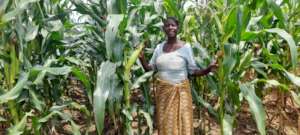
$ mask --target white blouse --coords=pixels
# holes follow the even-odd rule
[[[170,82],[174,84],[179,83],[188,78],[188,74],[192,74],[195,69],[199,69],[196,65],[195,61],[193,57],[193,53],[190,44],[187,43],[182,47],[172,52],[163,52],[163,47],[166,43],[164,42],[160,44],[155,48],[155,49],[152,57],[149,64],[153,67],[154,70],[156,70],[159,78]]]

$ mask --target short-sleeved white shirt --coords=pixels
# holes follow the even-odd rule
[[[170,52],[165,52],[163,51],[163,47],[165,44],[165,42],[162,43],[157,45],[157,46],[154,51],[153,55],[150,61],[150,65],[154,68],[153,69],[157,71],[158,77],[164,80],[166,80],[174,84],[179,83],[188,78],[188,74],[192,74],[195,69],[199,69],[197,68],[193,55],[192,49],[189,43],[186,43],[185,45],[178,49],[174,51]]]

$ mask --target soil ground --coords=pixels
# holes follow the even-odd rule
[[[298,125],[299,110],[293,102],[289,94],[282,96],[278,92],[274,90],[266,94],[263,99],[263,103],[267,114],[266,125],[267,135],[297,135]],[[195,135],[220,135],[220,127],[216,120],[208,114],[208,112],[204,109],[199,110],[195,108],[194,111],[194,125]],[[241,110],[238,114],[233,134],[236,135],[254,135],[259,134],[256,127],[256,124],[250,112],[249,107],[247,103],[243,103]],[[71,109],[67,109],[63,111],[72,115],[72,119],[81,127],[81,131],[84,135],[87,130],[90,135],[96,135],[96,130],[94,122],[92,122],[92,125],[87,125],[87,119],[80,111]],[[57,135],[64,134],[71,134],[71,127],[69,123],[63,122],[58,125],[56,129],[52,130],[51,133],[46,133],[49,134]],[[71,97],[69,98],[76,99],[75,101],[81,104],[87,104],[87,98],[81,90],[73,89],[71,93],[65,94]],[[105,120],[106,125],[105,129],[105,135],[113,135],[117,134],[115,130],[111,126],[109,118]],[[8,123],[0,122],[0,135],[4,135],[9,127]],[[133,102],[141,103],[138,98],[142,98],[140,93],[138,91],[137,93],[133,93],[134,97]],[[132,124],[135,132],[137,131],[137,122],[135,119]],[[153,135],[157,135],[157,131],[154,127],[154,131]],[[1,117],[5,111],[0,109],[0,110]],[[141,130],[145,130],[148,127],[144,126]],[[285,99],[281,98],[285,96]]]

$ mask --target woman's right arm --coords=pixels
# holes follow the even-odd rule
[[[144,50],[143,49],[139,55],[139,58],[142,65],[145,70],[145,71],[149,71],[153,69],[151,65],[146,61],[144,54]]]

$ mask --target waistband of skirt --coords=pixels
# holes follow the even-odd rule
[[[180,86],[184,85],[189,84],[189,80],[187,79],[183,80],[180,82],[175,84],[167,80],[162,79],[157,77],[155,80],[155,82],[163,83],[166,84],[174,86]]]

